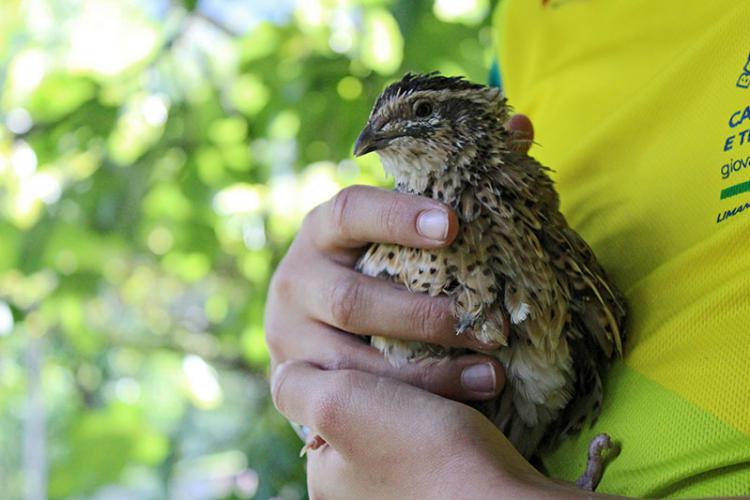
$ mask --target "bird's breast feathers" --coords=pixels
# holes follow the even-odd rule
[[[356,265],[366,275],[385,277],[402,284],[411,291],[451,297],[457,322],[457,334],[470,335],[499,346],[493,353],[506,369],[506,386],[502,396],[481,408],[526,457],[534,453],[541,443],[579,429],[584,419],[598,411],[602,396],[601,376],[612,357],[621,353],[625,311],[623,298],[609,280],[588,245],[572,230],[559,210],[559,201],[546,168],[528,156],[508,150],[508,133],[501,127],[508,110],[504,100],[494,91],[461,79],[429,75],[410,75],[386,89],[376,103],[367,126],[357,141],[358,152],[377,151],[387,172],[395,177],[396,190],[435,198],[452,206],[459,219],[459,234],[448,248],[425,250],[390,244],[373,244]],[[462,351],[420,343],[373,337],[371,342],[393,362],[445,359]]]

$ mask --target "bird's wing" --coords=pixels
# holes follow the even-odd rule
[[[570,310],[574,321],[579,322],[582,335],[593,338],[607,358],[622,354],[623,329],[626,311],[624,298],[612,284],[589,245],[571,228],[559,210],[559,201],[551,179],[547,174],[548,169],[526,155],[519,154],[511,157],[509,163],[495,170],[493,177],[502,188],[500,192],[495,194],[502,210],[514,212],[513,218],[523,221],[525,235],[522,243],[535,254],[550,263],[558,279],[567,285],[570,293]],[[479,190],[480,201],[485,193],[489,188]]]
[[[546,202],[538,197],[540,192],[532,193],[534,180],[516,165],[508,165],[489,171],[474,187],[471,195],[481,207],[482,217],[474,224],[481,228],[483,240],[489,242],[488,253],[493,257],[490,261],[498,283],[503,284],[503,304],[513,324],[520,325],[514,331],[537,348],[549,351],[556,350],[563,331],[568,301],[567,283],[561,280],[552,265],[543,244],[543,231],[548,222],[546,211],[541,208]]]
[[[623,352],[624,323],[626,314],[625,301],[621,294],[611,282],[589,246],[576,232],[569,228],[563,219],[559,224],[551,226],[549,230],[545,232],[546,246],[558,274],[565,277],[571,285],[571,308],[575,319],[579,320],[582,333],[595,339],[602,352],[610,359],[613,355],[621,356]]]
[[[554,350],[561,335],[565,338],[572,359],[574,376],[570,400],[549,430],[545,441],[549,443],[556,441],[555,437],[577,430],[588,416],[596,417],[601,404],[602,388],[601,378],[612,357],[622,354],[623,331],[625,318],[625,302],[619,291],[612,285],[591,249],[579,235],[569,227],[563,215],[559,211],[559,201],[546,168],[525,154],[509,158],[507,163],[491,172],[489,185],[478,187],[478,199],[490,207],[495,205],[495,226],[512,225],[501,230],[514,231],[515,237],[499,247],[510,248],[506,253],[501,252],[502,258],[509,259],[513,266],[521,266],[526,269],[536,266],[536,272],[526,273],[527,279],[538,278],[538,282],[525,284],[525,289],[542,291],[534,298],[541,309],[537,314],[547,315],[542,325],[547,331],[536,334],[546,336],[543,346]],[[534,332],[526,328],[527,335],[534,341]],[[562,303],[564,309],[556,309]]]

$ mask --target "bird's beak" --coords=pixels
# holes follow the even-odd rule
[[[368,123],[361,133],[356,141],[354,148],[354,156],[358,157],[363,155],[383,148],[389,144],[391,140],[406,134],[387,134],[374,130],[370,123]]]
[[[376,134],[373,130],[369,122],[360,134],[355,143],[354,150],[354,156],[358,157],[376,150],[378,141],[376,137]]]

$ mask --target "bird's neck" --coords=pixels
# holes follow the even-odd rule
[[[427,196],[454,205],[467,189],[474,189],[478,177],[483,177],[482,172],[490,168],[495,168],[502,163],[508,152],[502,142],[480,147],[470,143],[451,153],[435,150],[416,153],[408,151],[383,151],[379,153],[385,171],[394,177],[397,191]]]
[[[446,172],[449,162],[448,156],[437,151],[427,152],[414,152],[407,150],[384,150],[379,154],[385,172],[394,178],[397,191],[424,195],[428,195],[429,190],[435,179]]]

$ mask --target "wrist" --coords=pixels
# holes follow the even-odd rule
[[[488,452],[487,448],[470,448],[464,452],[455,448],[451,459],[435,483],[441,497],[456,498],[485,498],[498,499],[535,498],[550,487],[546,484],[548,480],[515,452],[510,456],[499,453]]]
[[[518,498],[559,499],[579,499],[592,493],[583,491],[571,483],[546,477],[513,450],[511,454],[506,450],[493,456],[478,457],[475,450],[474,454],[465,454],[462,468],[465,472],[460,485],[461,491],[459,496],[467,496],[473,498],[514,499]]]

